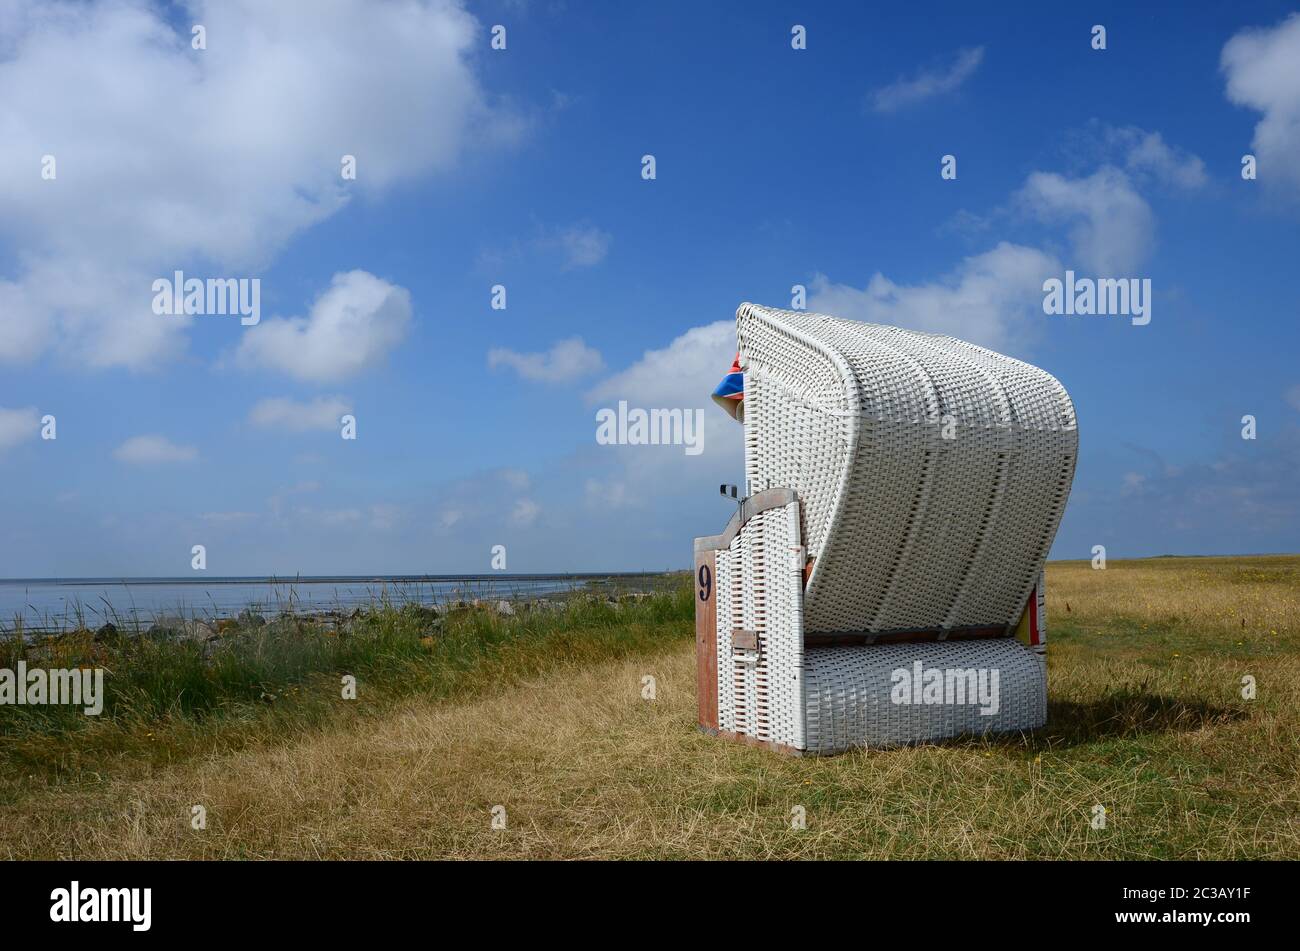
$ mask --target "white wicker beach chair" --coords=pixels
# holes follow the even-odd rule
[[[1072,402],[1058,380],[1036,367],[946,336],[744,304],[737,311],[740,363],[744,373],[746,497],[722,535],[695,539],[700,725],[706,731],[790,752],[827,753],[982,733],[1029,730],[1046,723],[1045,627],[1042,571],[1072,485],[1078,434]]]

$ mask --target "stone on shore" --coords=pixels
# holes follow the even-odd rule
[[[163,616],[156,619],[148,630],[148,634],[155,637],[166,637],[178,641],[190,641],[202,643],[218,637],[216,630],[204,621],[196,619],[188,619],[177,616]]]

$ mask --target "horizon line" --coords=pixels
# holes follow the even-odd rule
[[[686,567],[662,569],[618,571],[531,572],[500,572],[460,574],[386,574],[382,573],[346,575],[238,575],[197,578],[182,576],[107,576],[0,578],[0,584],[50,584],[61,585],[94,584],[175,584],[324,583],[454,581],[476,580],[496,578],[518,580],[560,580],[574,578],[586,579],[661,575],[690,570]]]
[[[559,580],[571,578],[641,577],[691,571],[689,564],[680,567],[616,571],[526,572],[497,571],[480,573],[440,574],[403,574],[379,573],[312,575],[245,575],[213,576],[201,579],[184,576],[100,576],[0,578],[0,584],[9,585],[25,583],[67,585],[86,584],[186,584],[284,583],[377,582],[461,581],[496,578],[522,580]],[[1132,561],[1168,558],[1239,558],[1300,556],[1300,552],[1274,552],[1185,554],[1165,553],[1156,555],[1108,557],[1108,561]],[[1045,564],[1090,561],[1088,556],[1073,558],[1048,559]]]

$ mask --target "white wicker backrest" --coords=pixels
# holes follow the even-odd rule
[[[1013,624],[1018,619],[1053,541],[1071,487],[1077,451],[1076,419],[1069,396],[1055,377],[1031,365],[949,337],[801,312],[776,310],[746,303],[737,310],[740,358],[745,374],[746,472],[750,493],[773,487],[795,488],[803,506],[803,539],[815,563],[805,594],[805,630],[811,632],[945,629]]]

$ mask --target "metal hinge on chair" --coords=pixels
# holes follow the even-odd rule
[[[758,651],[759,647],[758,637],[758,633],[755,631],[733,628],[732,633],[732,646],[733,650],[737,650]]]
[[[804,575],[808,561],[805,546],[801,545],[796,545],[789,548],[791,555],[791,566],[797,574]]]

